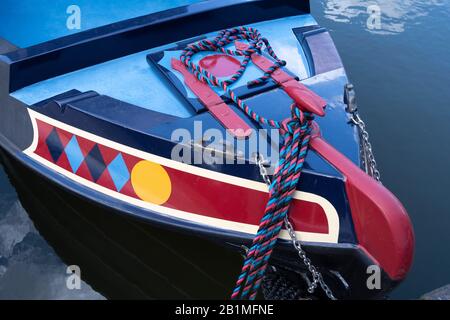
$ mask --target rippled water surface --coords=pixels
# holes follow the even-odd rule
[[[420,25],[424,22],[421,18],[431,15],[433,16],[433,11],[440,10],[449,12],[449,7],[447,1],[443,0],[406,0],[402,1],[382,0],[375,1],[355,0],[331,0],[327,1],[321,1],[321,4],[324,17],[333,21],[342,23],[366,25],[367,27],[368,14],[375,12],[381,13],[381,28],[366,28],[374,33],[381,34],[398,34]],[[378,12],[375,6],[380,7]]]
[[[375,1],[353,0],[323,0],[313,2],[313,14],[320,24],[330,30],[343,60],[350,78],[356,86],[361,113],[367,123],[382,175],[383,183],[399,197],[409,212],[414,225],[416,236],[416,252],[414,265],[407,280],[392,294],[393,298],[416,298],[426,292],[450,282],[450,198],[448,194],[450,187],[450,92],[449,88],[450,60],[450,2],[443,0],[426,1],[418,0],[383,0]],[[82,282],[82,290],[68,290],[66,286],[66,263],[70,263],[70,253],[63,260],[55,253],[54,242],[50,245],[40,234],[19,200],[15,191],[4,171],[0,168],[0,298],[103,299],[104,293],[103,287],[97,283],[95,291],[88,283]],[[378,9],[381,15],[379,20],[370,17]],[[164,252],[179,254],[164,245]],[[224,264],[221,273],[227,273],[228,267]],[[185,242],[178,241],[177,246],[182,249]],[[191,266],[202,273],[198,266]],[[209,258],[202,255],[199,260]],[[219,287],[216,280],[210,280]]]
[[[450,160],[450,59],[450,1],[424,1],[420,0],[390,1],[335,0],[314,2],[313,13],[320,24],[330,29],[351,80],[356,86],[360,110],[367,123],[382,175],[383,183],[398,196],[407,209],[414,225],[416,240],[416,249],[414,265],[406,281],[391,296],[395,298],[415,298],[432,289],[450,283],[450,198],[448,194],[450,187],[450,171],[448,167]],[[371,29],[368,5],[379,5],[381,16],[380,29]]]
[[[0,170],[0,188],[1,192],[0,203],[0,299],[101,299],[102,295],[92,290],[90,286],[83,282],[80,290],[68,290],[66,285],[67,273],[67,267],[55,253],[51,246],[41,236],[17,198],[16,192],[10,184],[8,179],[3,170]]]

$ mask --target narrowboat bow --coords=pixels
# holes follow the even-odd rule
[[[414,238],[408,215],[398,200],[380,183],[372,155],[357,112],[353,88],[348,81],[342,62],[327,31],[318,25],[310,14],[308,1],[230,0],[201,2],[100,26],[82,32],[29,42],[0,28],[0,144],[9,156],[42,177],[42,183],[54,184],[77,197],[170,230],[198,235],[245,253],[255,238],[269,198],[269,188],[266,183],[275,173],[279,162],[268,157],[263,161],[261,154],[278,155],[279,146],[287,141],[277,134],[291,129],[286,120],[298,114],[299,119],[308,118],[309,150],[305,155],[300,181],[293,187],[288,215],[293,230],[281,230],[270,264],[283,271],[297,285],[302,286],[311,276],[292,245],[292,237],[296,237],[336,298],[376,298],[384,296],[405,277],[412,263]],[[367,281],[373,270],[372,265],[380,269],[380,287],[372,288]]]

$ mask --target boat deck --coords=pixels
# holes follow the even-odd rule
[[[16,91],[10,95],[27,104],[31,105],[70,90],[76,89],[82,92],[92,90],[104,95],[147,109],[180,117],[189,117],[193,115],[194,111],[189,105],[174,92],[174,88],[162,77],[160,71],[147,63],[146,57],[149,53],[161,51],[165,47],[159,47],[83,69],[34,84]],[[309,67],[304,51],[292,31],[295,27],[312,25],[316,24],[311,15],[295,16],[274,21],[264,22],[251,25],[259,30],[261,34],[268,38],[275,51],[281,57],[286,60],[289,70],[301,79],[309,77],[308,71]],[[235,84],[237,88],[250,79],[254,79],[261,76],[261,72],[254,67],[246,71],[246,76]],[[208,37],[214,37],[215,33],[205,35]],[[175,56],[178,52],[170,52]]]

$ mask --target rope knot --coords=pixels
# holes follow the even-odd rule
[[[291,104],[291,118],[288,118],[282,121],[280,128],[283,132],[288,133],[292,135],[293,134],[300,129],[303,133],[309,126],[309,122],[314,119],[310,113],[302,111],[296,104]]]

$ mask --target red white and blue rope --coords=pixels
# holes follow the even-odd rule
[[[231,90],[230,86],[241,78],[249,64],[253,54],[262,54],[263,47],[274,60],[274,66],[267,71],[262,77],[248,83],[249,86],[262,84],[268,80],[273,72],[286,64],[276,56],[267,39],[262,37],[258,30],[248,27],[240,27],[221,31],[216,38],[209,40],[202,40],[189,46],[183,51],[180,59],[190,71],[201,81],[211,86],[223,89],[246,115],[261,125],[266,125],[280,130],[283,142],[280,148],[280,160],[269,187],[269,199],[257,233],[250,248],[247,253],[243,267],[231,297],[233,299],[255,299],[265,273],[270,258],[292,201],[293,195],[298,185],[308,149],[311,133],[312,115],[299,109],[295,104],[291,104],[291,118],[281,121],[266,119],[255,112]],[[214,52],[243,57],[239,70],[227,80],[221,80],[191,60],[196,53],[205,52]],[[236,41],[247,41],[249,46],[247,50],[233,50],[226,48]]]

